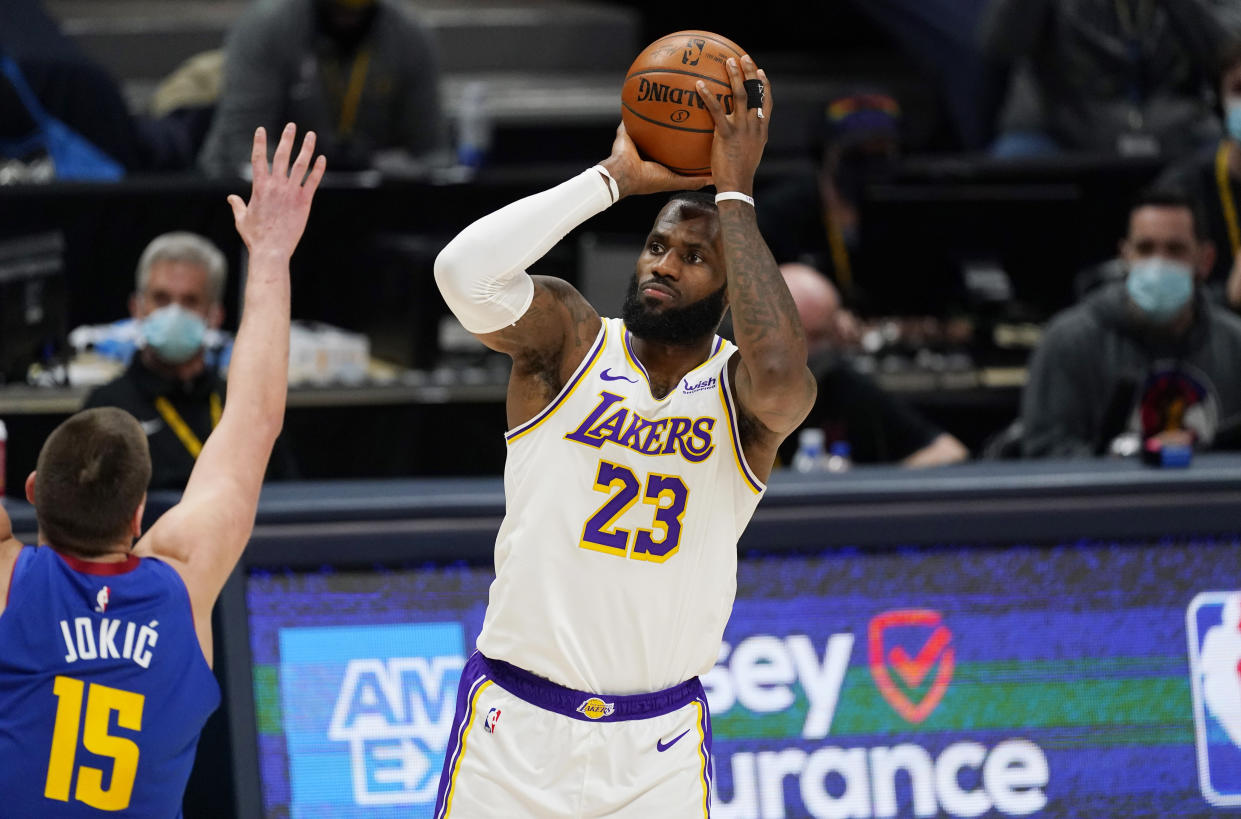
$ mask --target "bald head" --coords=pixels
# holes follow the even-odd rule
[[[839,296],[835,287],[826,277],[808,265],[796,263],[787,263],[780,266],[780,270],[796,305],[799,316],[806,333],[808,347],[812,350],[831,340],[840,306]]]

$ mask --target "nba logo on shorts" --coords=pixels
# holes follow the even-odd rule
[[[1205,799],[1213,806],[1241,806],[1241,591],[1199,593],[1190,604],[1187,613],[1187,632],[1191,674],[1200,788]]]
[[[483,727],[486,732],[490,733],[494,733],[501,714],[501,710],[497,708],[491,708],[484,722]]]

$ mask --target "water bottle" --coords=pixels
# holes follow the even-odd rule
[[[457,163],[468,168],[477,169],[483,164],[490,148],[492,132],[491,120],[487,107],[487,87],[483,81],[470,81],[463,87],[458,119]]]
[[[831,472],[843,472],[848,470],[851,466],[851,449],[850,444],[846,441],[835,441],[830,444],[827,460],[827,470]]]
[[[792,465],[795,471],[805,473],[828,471],[828,456],[825,450],[825,435],[823,429],[812,427],[806,427],[799,433],[797,450],[793,458]]]

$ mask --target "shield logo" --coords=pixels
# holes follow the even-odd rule
[[[939,612],[925,609],[907,609],[884,612],[871,619],[868,630],[868,659],[871,672],[882,695],[892,708],[908,722],[916,724],[925,720],[938,705],[947,689],[953,673],[955,652],[951,645],[952,633],[943,623]],[[894,629],[900,629],[900,643],[895,640]],[[905,646],[916,646],[912,657]],[[933,670],[936,669],[929,685],[925,683]],[[911,635],[921,636],[921,640],[911,639]]]

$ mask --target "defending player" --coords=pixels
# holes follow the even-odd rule
[[[220,700],[212,672],[210,610],[250,536],[265,466],[283,419],[287,382],[290,297],[289,261],[304,229],[313,195],[326,167],[321,156],[311,168],[315,134],[308,133],[290,170],[296,128],[289,124],[282,135],[269,171],[264,130],[256,132],[252,154],[253,184],[249,203],[230,195],[237,229],[250,251],[245,301],[228,375],[229,398],[219,424],[202,449],[181,500],[137,542],[151,467],[145,434],[131,415],[114,408],[87,409],[66,420],[47,438],[25,489],[36,510],[41,546],[23,546],[12,538],[9,516],[0,513],[0,815],[19,817],[178,816],[201,727]]]
[[[557,279],[527,276],[525,269],[575,227],[622,196],[703,186],[708,178],[687,179],[640,158],[622,126],[606,161],[555,188],[514,203],[470,225],[444,249],[436,263],[436,277],[445,299],[467,329],[514,360],[507,398],[506,516],[497,537],[496,574],[476,652],[464,667],[435,817],[595,816],[684,817],[709,814],[711,733],[705,695],[697,676],[713,667],[735,594],[736,544],[764,490],[779,442],[798,426],[813,402],[815,390],[795,306],[756,225],[750,191],[769,129],[771,101],[748,108],[744,80],[766,79],[748,57],[728,65],[736,105],[732,116],[698,83],[716,124],[711,168],[718,195],[678,194],[661,210],[639,258],[621,318],[602,319],[573,287]],[[727,306],[732,308],[737,347],[714,335]]]

